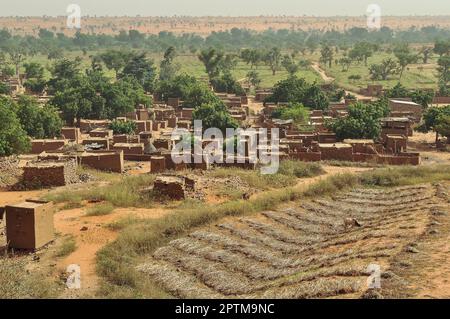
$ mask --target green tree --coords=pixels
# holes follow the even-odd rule
[[[13,154],[17,154],[24,153],[28,151],[30,147],[30,141],[22,127],[18,118],[14,111],[15,107],[13,101],[8,98],[4,97],[0,97],[0,123],[3,123],[0,126],[0,156],[8,156]]]
[[[39,139],[48,138],[52,138],[60,135],[60,132],[63,125],[62,121],[56,109],[50,106],[41,106],[34,97],[23,95],[19,97],[17,104],[17,109],[16,114],[23,128],[27,133],[28,136]]]
[[[115,50],[109,50],[99,55],[99,57],[101,60],[109,70],[114,70],[116,79],[117,79],[120,72],[123,69],[130,58],[131,54],[128,52],[119,51]]]
[[[450,92],[449,88],[450,76],[450,55],[447,55],[440,57],[438,61],[438,68],[439,82],[440,94],[444,96],[448,95]]]
[[[405,69],[410,64],[417,62],[418,56],[414,53],[413,53],[406,43],[405,45],[400,45],[398,46],[394,49],[394,53],[398,61],[398,65],[400,66],[400,76],[399,80],[401,80]]]
[[[160,80],[170,80],[174,78],[181,67],[179,63],[175,63],[174,60],[176,56],[176,51],[175,47],[171,46],[166,51],[164,55],[164,59],[161,61],[160,68]]]
[[[193,120],[202,120],[203,129],[205,130],[209,128],[219,128],[224,134],[227,128],[237,128],[238,124],[231,116],[222,101],[218,101],[216,102],[207,104],[203,104],[195,109],[193,113]]]
[[[448,55],[450,52],[450,40],[438,40],[440,41],[436,41],[434,47],[433,51],[441,57],[444,55]]]
[[[265,57],[265,61],[266,63],[270,68],[272,72],[272,75],[275,75],[277,70],[279,69],[282,57],[281,52],[279,48],[273,47],[270,51],[266,53]]]
[[[321,56],[320,61],[323,63],[328,64],[328,65],[331,69],[334,53],[333,49],[328,45],[323,45],[321,51]]]
[[[277,103],[281,102],[294,103],[299,103],[313,109],[321,109],[323,110],[328,108],[329,103],[327,95],[322,91],[317,83],[309,84],[303,78],[299,78],[295,76],[292,76],[287,79],[280,81],[273,87],[273,94],[266,99],[265,102],[270,102]]]
[[[244,89],[242,87],[236,80],[232,75],[230,72],[223,72],[222,76],[214,78],[211,82],[212,86],[216,92],[233,94],[240,95],[244,95],[245,93]]]
[[[258,72],[253,70],[252,70],[248,72],[246,78],[247,78],[247,82],[248,84],[253,86],[257,88],[258,88],[262,80],[261,79]]]
[[[299,66],[290,55],[285,55],[282,60],[281,64],[286,70],[289,74],[291,76],[295,75],[298,71],[299,70]]]
[[[155,83],[156,75],[156,68],[153,61],[147,58],[145,52],[140,54],[134,54],[129,60],[126,64],[121,74],[121,78],[129,76],[134,77],[145,90],[149,92],[153,92]]]
[[[206,50],[202,50],[198,56],[198,59],[203,63],[209,78],[211,82],[211,80],[219,75],[221,71],[221,67],[224,59],[224,54],[221,52],[217,52],[215,49],[211,48]]]
[[[359,42],[354,45],[354,47],[350,50],[349,54],[349,58],[353,60],[360,61],[364,61],[364,65],[367,66],[367,64],[368,58],[372,56],[375,48],[373,44],[366,42]]]
[[[426,132],[433,131],[436,133],[436,144],[439,139],[439,134],[445,135],[448,131],[447,132],[448,126],[448,118],[450,115],[450,105],[445,107],[434,107],[428,108],[424,114],[422,123],[417,129],[418,131],[426,133]]]
[[[390,75],[392,75],[396,74],[398,70],[398,65],[393,59],[389,58],[384,60],[383,60],[381,64],[372,64],[369,69],[369,70],[372,80],[387,80]]]
[[[349,106],[347,117],[339,118],[326,124],[332,131],[336,133],[337,138],[341,140],[346,138],[361,139],[378,139],[381,132],[381,126],[380,119],[389,113],[388,104],[386,100],[380,100],[379,102],[367,104],[359,102]]]

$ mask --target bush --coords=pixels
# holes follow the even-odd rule
[[[130,135],[134,133],[136,129],[136,125],[135,122],[127,121],[123,121],[113,120],[109,125],[109,129],[113,130],[114,134],[125,134]]]

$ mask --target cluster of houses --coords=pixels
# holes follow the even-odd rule
[[[169,98],[167,103],[157,101],[151,109],[139,108],[115,120],[122,121],[133,121],[137,130],[131,135],[116,134],[109,128],[110,120],[81,120],[79,127],[63,127],[60,139],[44,140],[32,140],[32,152],[38,158],[30,163],[24,168],[27,178],[43,180],[41,184],[49,186],[67,184],[73,179],[67,177],[70,167],[81,165],[96,169],[120,173],[124,172],[124,161],[150,162],[150,173],[162,173],[168,170],[180,171],[188,168],[208,170],[212,165],[205,160],[200,163],[175,163],[172,158],[172,150],[181,137],[172,134],[176,128],[193,131],[193,109],[183,107],[183,102],[178,98]],[[347,115],[348,106],[355,100],[346,100],[339,103],[332,103],[327,111],[311,110],[309,125],[304,128],[296,125],[292,120],[281,120],[272,118],[271,113],[281,105],[265,103],[261,113],[256,116],[251,114],[247,96],[238,96],[227,94],[217,94],[227,107],[231,116],[244,126],[259,129],[267,129],[269,135],[272,128],[279,128],[279,147],[276,152],[280,159],[294,159],[304,161],[330,161],[367,162],[394,165],[420,165],[420,154],[407,151],[407,140],[413,133],[413,126],[421,120],[423,107],[407,99],[391,99],[389,103],[391,112],[389,117],[381,119],[382,131],[379,140],[348,140],[338,141],[335,134],[327,130],[325,123]],[[250,161],[251,149],[247,149],[241,154],[235,154],[241,161],[219,163],[214,165],[247,168],[255,168],[258,164]],[[256,91],[255,101],[262,100],[270,94],[270,90]],[[48,172],[52,169],[62,177],[56,178]],[[264,152],[270,153],[272,148],[265,146]],[[202,140],[202,146],[206,145],[212,141]],[[69,168],[65,167],[70,162]]]

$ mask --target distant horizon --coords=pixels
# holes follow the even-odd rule
[[[263,14],[261,15],[187,15],[150,15],[88,15],[82,15],[82,17],[94,18],[177,18],[175,17],[204,18],[212,17],[221,18],[234,18],[257,17],[276,17],[299,18],[328,18],[332,17],[341,18],[345,18],[350,17],[355,18],[360,17],[365,19],[366,15],[284,15],[286,14],[274,15]],[[14,18],[18,17],[29,18],[56,18],[67,17],[67,15],[12,15],[6,16],[0,14],[0,18]],[[393,14],[391,15],[384,15],[384,17],[399,17],[403,18],[412,17],[450,17],[450,13],[448,14],[420,14],[398,15]]]
[[[294,16],[301,17],[305,16],[320,17],[341,16],[345,17],[364,16],[369,5],[374,4],[379,5],[382,16],[445,16],[450,15],[450,7],[445,0],[394,0],[340,0],[336,1],[324,0],[249,0],[245,1],[239,0],[132,0],[123,1],[117,0],[16,0],[12,1],[0,0],[2,7],[0,16],[7,17],[52,17],[65,16],[67,7],[71,4],[76,4],[80,6],[82,16],[116,17],[122,16],[135,17],[139,16],[146,17],[171,17],[175,16],[198,17],[213,17],[220,16],[227,17]]]

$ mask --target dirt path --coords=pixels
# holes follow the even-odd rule
[[[76,250],[68,256],[62,259],[57,262],[57,272],[64,273],[68,266],[72,264],[80,265],[81,271],[81,290],[65,290],[61,298],[93,297],[98,289],[99,279],[96,273],[96,265],[95,260],[97,252],[103,247],[117,238],[118,232],[112,230],[107,227],[110,224],[129,217],[142,219],[153,218],[160,218],[170,211],[158,208],[153,209],[131,208],[120,208],[115,210],[111,214],[103,216],[85,216],[86,207],[58,212],[55,216],[55,230],[62,236],[74,236],[76,243]]]
[[[311,66],[313,69],[313,70],[317,72],[325,82],[327,84],[329,84],[335,81],[335,78],[328,76],[325,71],[320,67],[319,63],[315,62],[313,62]],[[366,99],[371,98],[352,91],[346,90],[345,90],[347,94],[350,94],[354,96],[358,99]]]

